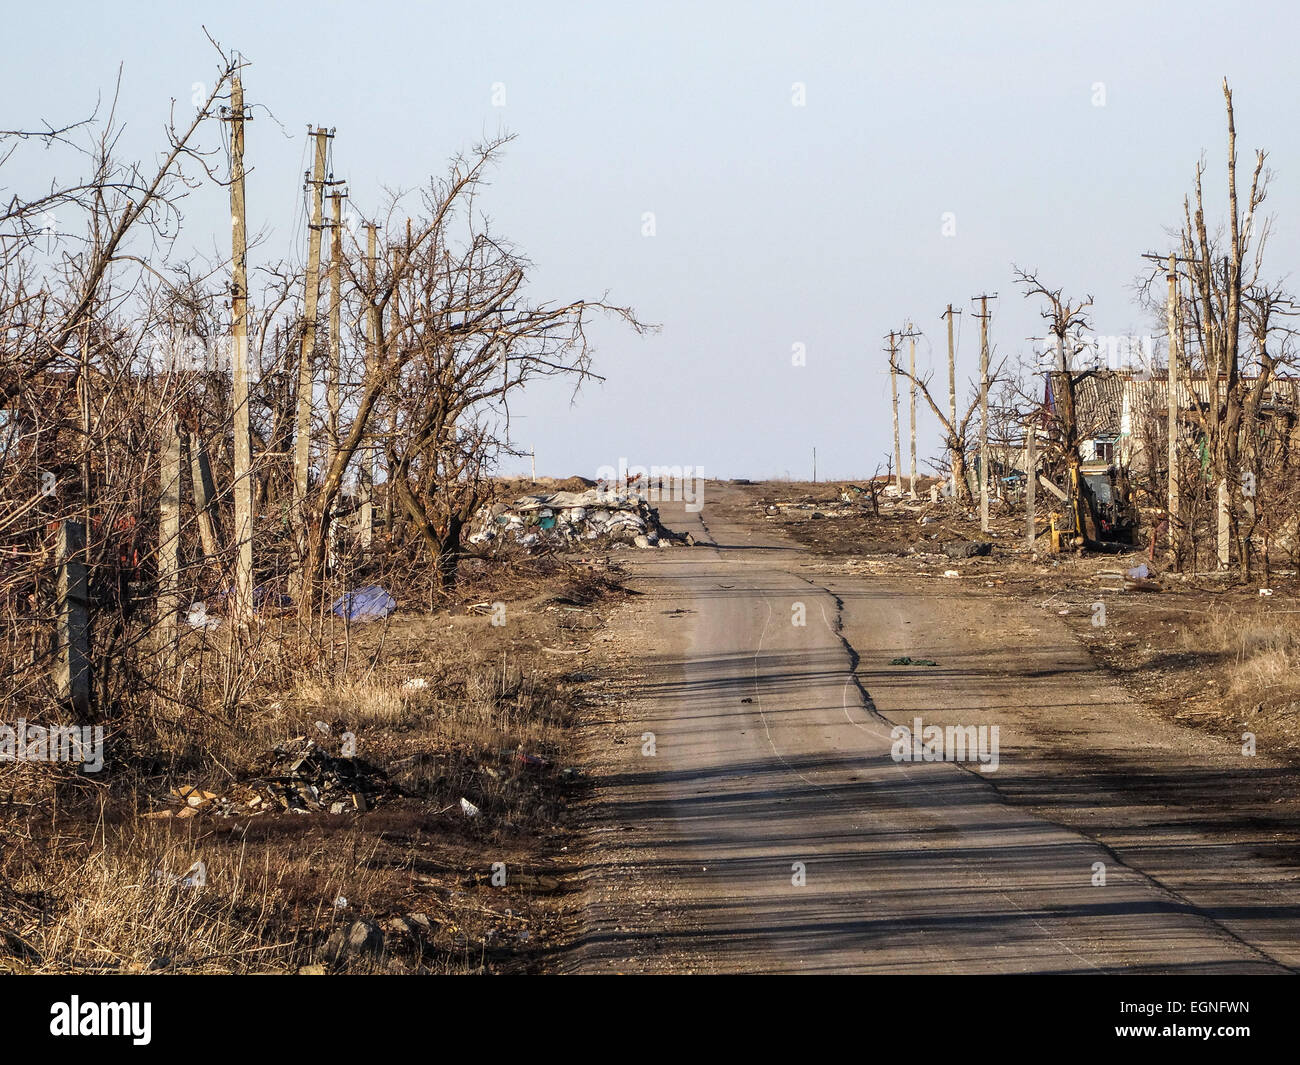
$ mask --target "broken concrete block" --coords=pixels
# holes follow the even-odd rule
[[[347,930],[337,929],[331,934],[321,952],[321,957],[326,961],[336,963],[349,957],[364,956],[377,956],[382,953],[384,944],[384,934],[377,924],[363,919],[357,919]]]

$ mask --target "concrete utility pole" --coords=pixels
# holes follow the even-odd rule
[[[981,426],[980,431],[980,511],[981,529],[984,533],[989,531],[988,459],[988,398],[989,376],[988,320],[987,301],[991,298],[996,298],[996,294],[991,295],[985,294],[972,298],[980,300],[981,312],[980,395]]]
[[[950,303],[943,317],[947,320],[949,398],[949,420],[952,432],[955,436],[958,430],[956,398],[955,357],[953,318],[955,312]],[[950,465],[950,476],[952,496],[954,502],[958,497],[955,465]],[[950,447],[955,447],[959,442],[955,439],[950,441]]]
[[[293,521],[301,529],[305,518],[305,503],[308,490],[313,390],[312,360],[315,347],[318,319],[319,281],[326,161],[328,142],[332,135],[324,127],[318,127],[311,135],[315,140],[315,155],[313,176],[308,182],[312,188],[313,203],[309,234],[305,300],[304,326],[298,367],[297,410],[294,458]]]
[[[251,445],[248,376],[249,364],[247,334],[247,265],[244,154],[244,105],[241,79],[237,65],[232,78],[230,121],[232,158],[230,196],[232,223],[232,399],[234,428],[232,489],[234,497],[235,575],[232,615],[239,622],[251,615],[253,592],[253,488],[251,476]]]
[[[893,426],[893,444],[894,452],[893,457],[895,488],[902,494],[901,454],[897,389],[896,353],[897,349],[897,334],[891,330],[889,336],[891,401]]]
[[[910,430],[910,472],[909,495],[912,500],[917,499],[916,484],[917,477],[916,438],[917,388],[916,379],[915,336],[910,321],[907,327],[909,335],[909,358],[910,404],[909,420]]]

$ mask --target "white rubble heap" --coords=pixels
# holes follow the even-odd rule
[[[522,497],[510,503],[501,502],[481,508],[475,517],[469,543],[511,542],[528,548],[541,544],[560,546],[588,541],[623,542],[643,548],[669,546],[674,540],[673,535],[660,526],[656,509],[635,493],[619,493],[611,489],[594,488],[583,492],[562,492]]]

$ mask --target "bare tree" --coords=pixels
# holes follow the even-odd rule
[[[914,375],[891,356],[892,370],[915,384],[942,427],[950,468],[956,483],[957,501],[963,505],[971,503],[970,488],[966,478],[967,456],[972,446],[970,431],[972,417],[979,411],[979,388],[977,383],[971,382],[972,394],[968,399],[965,410],[955,423],[933,398],[929,386],[932,375]],[[990,370],[989,384],[990,390],[1004,371],[1005,362],[1000,362]]]
[[[1188,361],[1198,356],[1207,382],[1207,402],[1197,413],[1207,439],[1220,499],[1219,517],[1221,545],[1232,535],[1238,542],[1239,563],[1244,569],[1249,563],[1241,538],[1238,484],[1247,410],[1257,410],[1272,368],[1266,365],[1249,390],[1243,385],[1240,355],[1244,293],[1258,284],[1270,226],[1267,220],[1256,222],[1257,212],[1266,197],[1270,175],[1264,168],[1266,153],[1258,150],[1244,212],[1239,201],[1237,186],[1236,132],[1231,89],[1224,78],[1223,89],[1227,118],[1227,173],[1228,219],[1226,232],[1211,236],[1207,228],[1203,200],[1204,160],[1196,164],[1194,198],[1185,197],[1181,241],[1191,283],[1184,319],[1191,325],[1194,340]]]
[[[1040,316],[1047,322],[1049,341],[1056,359],[1057,378],[1063,385],[1059,395],[1053,389],[1054,417],[1066,472],[1067,504],[1074,530],[1088,540],[1089,517],[1080,482],[1080,429],[1076,400],[1077,384],[1096,373],[1095,368],[1076,372],[1070,364],[1080,347],[1079,334],[1090,326],[1088,313],[1093,301],[1090,295],[1080,301],[1071,301],[1060,288],[1051,289],[1040,280],[1036,271],[1023,270],[1013,265],[1017,282],[1025,287],[1025,298],[1037,296],[1047,303]]]
[[[528,261],[490,231],[474,207],[485,170],[507,142],[499,138],[454,161],[447,176],[432,183],[422,196],[420,217],[407,222],[405,235],[386,241],[373,282],[355,253],[345,266],[367,312],[376,316],[380,348],[365,366],[349,426],[328,460],[306,504],[305,578],[300,608],[305,615],[314,611],[324,567],[332,511],[348,468],[374,429],[376,414],[382,408],[390,423],[382,438],[390,473],[387,490],[428,550],[445,587],[454,581],[463,528],[487,496],[486,476],[507,442],[509,396],[539,377],[570,377],[578,384],[594,377],[585,326],[593,313],[605,312],[641,331],[646,328],[629,309],[589,300],[554,303],[532,301],[525,293]]]

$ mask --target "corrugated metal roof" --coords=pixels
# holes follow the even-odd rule
[[[1167,412],[1168,394],[1167,379],[1163,376],[1140,377],[1115,371],[1098,371],[1075,382],[1076,415],[1081,439],[1118,435],[1127,430],[1125,414],[1145,409]],[[1274,378],[1266,386],[1265,405],[1294,411],[1300,408],[1300,378]],[[1181,376],[1178,382],[1179,409],[1187,411],[1208,405],[1212,391],[1212,382],[1202,376],[1189,380]],[[1064,387],[1066,377],[1060,371],[1048,373],[1048,399],[1055,410],[1057,396]],[[1248,389],[1259,378],[1242,378]],[[1226,379],[1219,382],[1220,399],[1226,388]]]
[[[1119,434],[1122,419],[1124,394],[1122,375],[1112,371],[1100,371],[1081,378],[1077,373],[1074,388],[1075,411],[1079,437],[1083,439]],[[1066,375],[1059,371],[1048,374],[1053,411],[1057,406],[1057,397],[1062,394],[1066,385]]]

